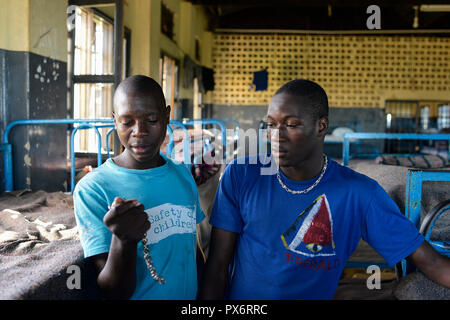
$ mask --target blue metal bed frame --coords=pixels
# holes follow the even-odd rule
[[[186,126],[189,126],[202,125],[202,129],[203,129],[205,125],[211,124],[212,125],[219,126],[221,133],[222,140],[223,146],[223,153],[222,157],[226,163],[227,153],[226,155],[227,145],[227,136],[226,129],[227,129],[226,125],[223,120],[211,119],[194,119],[192,120],[185,120],[181,123]]]
[[[234,152],[238,152],[240,145],[239,147],[240,137],[240,124],[237,120],[227,118],[221,119],[219,119],[225,123],[233,123],[234,125],[234,143],[236,144],[236,148],[234,151]]]
[[[174,144],[174,129],[172,129],[171,125],[175,125],[175,128],[179,128],[183,130],[184,133],[183,146],[184,163],[186,166],[191,164],[191,159],[190,154],[189,152],[185,152],[185,150],[190,150],[190,148],[189,133],[187,129],[180,121],[172,120],[171,120],[167,128],[169,132],[169,142],[167,146],[167,150],[166,152],[168,157],[172,159],[172,155]]]
[[[17,126],[30,125],[64,125],[81,124],[85,128],[94,123],[113,124],[113,119],[31,119],[27,120],[20,120],[14,121],[8,124],[3,134],[3,142],[0,146],[4,152],[4,157],[5,191],[14,191],[13,178],[13,169],[12,150],[12,146],[9,142],[9,135],[12,129]],[[101,150],[101,146],[99,146],[99,150]],[[101,158],[101,152],[100,155]]]
[[[428,134],[390,133],[379,133],[358,132],[354,133],[344,133],[343,152],[342,157],[344,166],[348,165],[350,157],[350,139],[389,139],[412,140],[449,140],[449,161],[450,159],[450,134]],[[398,153],[394,155],[400,156]]]
[[[237,142],[239,142],[240,136],[240,125],[238,121],[233,119],[225,118],[220,120],[226,123],[229,122],[233,123],[235,126],[234,131],[235,129],[235,133],[234,137]]]
[[[77,127],[68,129],[72,131],[70,141],[71,181],[71,192],[73,192],[75,184],[75,163],[74,138],[78,130],[92,129],[96,132],[98,143],[97,165],[100,166],[102,162],[102,156],[101,152],[102,144],[99,128],[111,128],[106,135],[106,139],[107,157],[110,158],[109,145],[109,137],[114,131],[114,119],[32,119],[28,120],[20,120],[9,123],[6,128],[3,135],[3,142],[0,146],[0,152],[4,152],[4,168],[5,180],[4,191],[14,191],[13,174],[12,146],[9,142],[9,135],[12,129],[17,126],[30,125],[68,125],[79,124]],[[174,132],[173,126],[184,131],[184,137],[183,142],[184,146],[184,150],[190,150],[189,134],[186,125],[203,124],[201,125],[210,124],[219,125],[222,131],[222,138],[224,142],[224,157],[226,157],[226,126],[223,122],[231,122],[235,123],[237,132],[235,135],[239,140],[239,122],[232,119],[224,119],[220,120],[212,119],[199,119],[187,121],[184,125],[181,121],[171,120],[168,125],[169,139],[169,143],[167,147],[167,155],[171,158],[174,144],[173,136]],[[191,165],[190,152],[184,152],[184,165]]]
[[[102,146],[99,128],[113,128],[106,134],[107,152],[108,159],[110,157],[109,148],[109,143],[108,138],[114,131],[114,119],[32,119],[28,120],[20,120],[9,123],[6,128],[3,135],[3,142],[0,146],[0,151],[4,151],[4,166],[5,182],[4,191],[14,191],[13,176],[12,146],[9,142],[9,135],[12,129],[17,126],[30,125],[67,125],[78,124],[80,125],[74,128],[69,128],[71,131],[70,148],[71,170],[71,192],[73,192],[75,184],[75,163],[74,140],[75,135],[78,130],[92,129],[96,131],[98,143],[97,165],[100,166],[102,162],[102,157],[101,150]],[[171,123],[179,125],[185,129],[181,122],[171,121]],[[173,133],[169,124],[169,136],[173,139]],[[187,157],[189,164],[190,162],[190,157]],[[190,141],[186,141],[187,145]]]
[[[415,225],[424,236],[426,241],[427,241],[440,253],[449,257],[450,257],[450,244],[443,241],[431,241],[430,238],[432,229],[436,221],[445,211],[450,210],[450,198],[435,207],[435,212],[431,212],[424,218],[421,224],[421,210],[422,186],[424,181],[433,181],[450,182],[450,171],[435,170],[431,171],[414,170],[410,169],[407,173],[405,209],[405,214]],[[402,276],[404,276],[411,272],[415,271],[415,267],[410,264],[405,260],[401,260]]]
[[[75,160],[74,141],[75,135],[78,130],[89,129],[94,129],[96,133],[97,137],[98,145],[97,162],[97,166],[100,166],[102,163],[102,150],[101,135],[98,128],[110,128],[115,126],[113,124],[107,125],[97,125],[97,126],[87,123],[83,123],[78,126],[72,130],[70,142],[70,149],[71,169],[70,167],[71,173],[71,192],[73,192],[75,185],[75,176],[76,172],[75,167]],[[107,145],[108,157],[110,156],[109,151],[109,144],[107,139]],[[114,129],[111,129],[107,135],[108,139],[109,135]]]

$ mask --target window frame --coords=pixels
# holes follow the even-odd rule
[[[68,78],[69,80],[68,89],[70,97],[68,97],[68,116],[73,119],[75,110],[74,99],[75,101],[74,88],[76,84],[92,84],[101,83],[113,85],[113,93],[119,82],[117,70],[116,55],[120,54],[120,59],[122,62],[122,66],[119,71],[120,80],[129,76],[130,69],[131,37],[131,30],[123,25],[123,32],[121,49],[117,50],[115,43],[117,38],[117,27],[114,19],[97,9],[89,6],[97,4],[108,4],[115,5],[115,14],[120,24],[123,24],[123,0],[108,1],[88,0],[70,0],[68,5],[74,5],[92,10],[94,15],[112,24],[113,26],[113,67],[112,65],[113,74],[101,75],[90,74],[86,75],[74,75],[75,65],[74,57],[75,49],[75,44],[76,28],[68,31],[68,39],[70,46],[68,54],[69,58]],[[116,154],[120,153],[120,147],[120,143],[117,143],[118,139],[114,139],[114,150],[119,150]],[[88,155],[93,152],[87,152]],[[73,128],[73,124],[69,126]]]

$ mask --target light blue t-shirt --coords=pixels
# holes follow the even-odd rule
[[[126,199],[136,198],[145,208],[152,226],[147,233],[147,239],[150,255],[157,273],[166,279],[166,284],[160,284],[152,278],[144,259],[142,241],[138,242],[137,250],[136,273],[136,287],[131,299],[184,300],[196,299],[197,289],[196,252],[196,224],[202,221],[204,217],[199,201],[197,188],[191,174],[184,165],[174,161],[161,154],[166,163],[160,167],[142,170],[129,169],[118,166],[110,159],[80,180],[74,191],[74,205],[76,219],[85,258],[103,253],[109,252],[112,234],[103,222],[103,218],[116,196]]]

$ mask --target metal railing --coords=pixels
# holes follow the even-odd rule
[[[185,120],[181,123],[186,126],[189,126],[202,125],[202,129],[203,129],[205,125],[214,125],[219,127],[221,132],[221,137],[223,146],[222,155],[222,156],[226,163],[227,153],[227,134],[226,129],[227,129],[226,125],[223,121],[215,119],[194,119],[192,120]]]
[[[449,203],[444,202],[439,204],[440,207],[432,209],[431,211],[437,210],[433,215],[427,218],[427,214],[421,224],[422,198],[422,187],[424,181],[446,182],[450,182],[450,171],[436,170],[430,171],[426,171],[409,169],[407,173],[405,206],[405,216],[411,221],[412,221],[419,231],[424,234],[425,239],[439,252],[448,256],[450,252],[450,245],[448,242],[436,240],[435,242],[430,240],[431,230],[435,222],[443,212],[450,209]],[[402,274],[404,276],[414,270],[416,269],[413,265],[408,264],[406,260],[401,260]],[[441,199],[445,201],[449,199]]]
[[[448,158],[450,159],[450,134],[428,134],[390,133],[375,133],[359,132],[357,133],[345,133],[344,136],[342,156],[343,163],[344,167],[348,165],[350,158],[350,140],[356,139],[360,140],[365,139],[387,139],[410,140],[445,140],[449,141],[449,154]]]
[[[8,124],[3,134],[3,142],[0,146],[0,152],[4,152],[4,172],[5,178],[4,191],[14,191],[13,147],[9,140],[10,133],[16,126],[37,125],[68,125],[79,124],[79,126],[67,128],[71,131],[70,144],[70,160],[71,166],[70,170],[71,176],[71,192],[73,192],[75,185],[75,160],[74,139],[78,130],[87,130],[92,129],[96,131],[98,148],[97,161],[99,167],[102,163],[102,142],[101,135],[99,131],[100,128],[111,128],[106,135],[106,143],[107,157],[110,158],[109,136],[115,131],[113,119],[32,119],[28,120],[20,120],[14,121]],[[239,124],[236,120],[228,119],[219,120],[213,119],[200,119],[196,120],[189,120],[184,123],[172,119],[167,127],[169,134],[169,141],[166,152],[168,157],[172,157],[174,142],[174,130],[179,129],[183,130],[184,134],[183,144],[184,164],[191,165],[190,142],[190,137],[186,126],[191,125],[200,124],[204,125],[209,124],[218,125],[222,133],[222,141],[224,145],[224,156],[226,156],[225,150],[227,141],[226,137],[226,126],[223,122],[235,122],[237,133],[236,133],[239,138]]]
[[[14,121],[8,124],[3,134],[3,142],[0,146],[2,151],[4,152],[4,170],[5,180],[4,191],[14,191],[13,173],[13,169],[12,146],[9,142],[9,135],[13,128],[18,126],[33,125],[66,125],[81,124],[88,125],[94,123],[102,123],[111,124],[114,122],[113,119],[31,119],[27,120],[20,120]]]
[[[98,150],[97,157],[97,166],[100,166],[102,163],[102,150],[101,135],[98,129],[101,128],[110,128],[115,126],[113,125],[101,125],[97,126],[87,123],[83,123],[78,126],[72,130],[70,142],[70,153],[71,165],[70,169],[71,175],[70,174],[71,180],[71,192],[73,192],[75,187],[75,178],[76,173],[75,162],[75,158],[74,141],[75,135],[78,130],[93,129],[95,130],[97,137]],[[107,150],[108,158],[110,157],[109,150],[109,145],[108,140],[107,141]],[[112,128],[107,134],[107,138],[108,139],[110,133],[114,131]]]

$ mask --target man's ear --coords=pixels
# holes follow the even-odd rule
[[[116,116],[113,110],[112,113],[112,117],[114,121],[115,129],[117,129],[117,121]]]
[[[171,109],[170,105],[167,105],[166,110],[166,115],[167,121],[169,124],[170,119],[170,115]]]
[[[325,117],[321,117],[318,121],[318,132],[319,136],[324,137],[328,131],[329,121],[327,116],[323,116]]]

